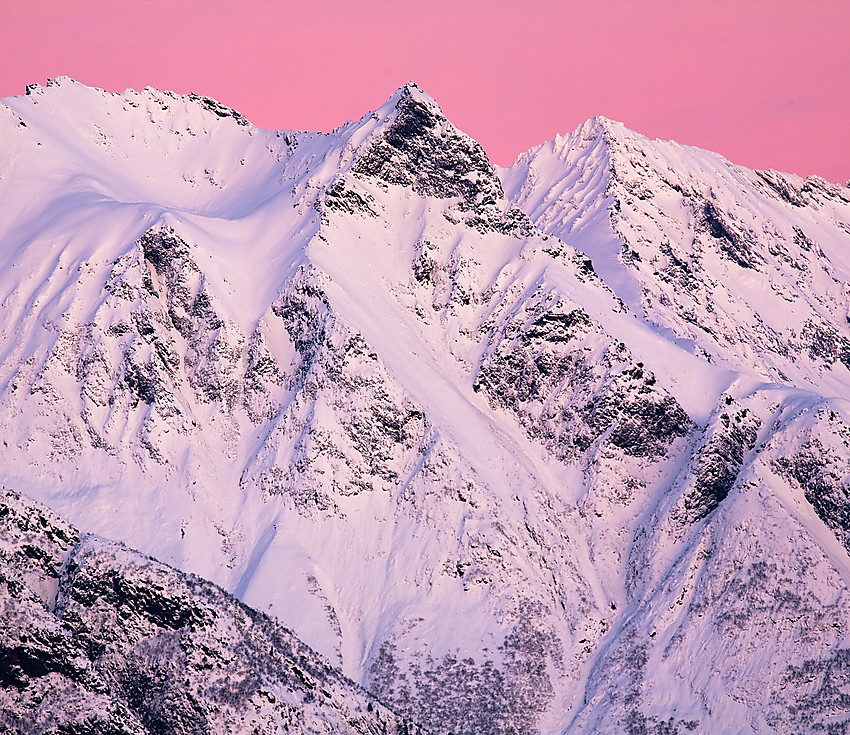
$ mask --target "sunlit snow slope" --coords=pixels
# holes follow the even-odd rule
[[[511,168],[494,171],[480,146],[449,123],[429,95],[408,84],[377,110],[328,134],[264,131],[213,100],[149,90],[113,95],[62,78],[0,105],[0,427],[0,481],[49,505],[80,526],[212,580],[259,610],[272,614],[386,704],[435,733],[780,732],[846,727],[850,704],[841,682],[850,672],[848,648],[850,372],[850,192],[818,179],[748,171],[707,152],[646,139],[602,117],[522,155]]]

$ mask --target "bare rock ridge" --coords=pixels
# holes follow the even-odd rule
[[[2,599],[9,623],[0,673],[0,713],[24,732],[385,732],[420,727],[437,735],[559,735],[563,733],[850,732],[850,703],[842,683],[848,664],[850,550],[850,191],[814,177],[748,170],[706,151],[646,138],[602,117],[521,155],[510,168],[493,168],[479,144],[454,126],[428,94],[409,83],[378,109],[329,133],[261,130],[214,99],[149,90],[111,94],[61,78],[0,105],[0,481],[52,510],[7,492]]]

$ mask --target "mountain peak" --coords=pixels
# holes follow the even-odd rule
[[[392,123],[402,115],[403,111],[420,107],[428,112],[429,117],[434,117],[442,122],[446,122],[445,116],[436,100],[414,82],[410,81],[397,89],[374,113],[372,117]]]
[[[625,129],[625,124],[602,115],[595,115],[587,121],[587,124],[594,128],[608,131],[612,131]]]
[[[501,186],[482,147],[473,139],[455,127],[445,116],[436,101],[413,82],[409,82],[396,91],[373,116],[383,121],[378,132],[352,169],[355,174],[372,176],[390,184],[410,186],[418,193],[443,199],[458,198],[464,211],[492,207],[503,198]]]
[[[128,112],[145,105],[156,111],[156,118],[170,119],[171,114],[163,116],[159,112],[172,113],[172,105],[184,105],[186,111],[196,109],[206,116],[211,114],[218,118],[231,118],[241,126],[248,127],[252,124],[240,113],[207,96],[193,92],[181,94],[148,86],[139,91],[129,88],[121,92],[111,92],[79,82],[67,76],[58,76],[54,78],[48,78],[45,84],[33,83],[26,86],[25,96],[43,98],[63,116],[72,116],[85,122],[98,116],[99,112],[106,112],[107,117],[118,109]],[[40,100],[34,99],[30,104],[38,104]]]
[[[556,136],[556,142],[563,145],[574,146],[576,141],[585,141],[598,140],[608,146],[629,139],[645,139],[642,135],[631,130],[623,123],[598,114],[587,120],[571,132],[563,135]]]
[[[61,75],[54,78],[48,78],[44,86],[38,83],[34,83],[26,85],[26,94],[29,95],[40,92],[45,89],[63,86],[85,86],[68,76],[64,75]]]
[[[435,99],[426,92],[415,82],[409,81],[395,92],[390,99],[396,99],[396,107],[407,101],[421,102],[425,104],[439,108],[439,106]]]
[[[444,200],[452,200],[448,205],[453,213],[448,215],[451,221],[460,220],[481,231],[511,232],[527,223],[518,210],[510,211],[502,186],[482,146],[447,119],[436,101],[412,81],[396,91],[371,117],[380,121],[378,130],[363,148],[351,170],[356,175],[364,175],[378,179],[385,183],[411,187],[417,194]]]
[[[379,109],[324,135],[242,128],[218,102],[149,89],[112,95],[61,78],[57,87],[0,104],[0,429],[0,484],[26,489],[85,530],[123,541],[213,580],[274,616],[375,695],[435,735],[544,735],[635,732],[811,732],[850,724],[850,706],[834,688],[848,665],[850,413],[850,203],[819,180],[747,171],[705,151],[646,138],[601,115],[525,154],[498,181],[481,146],[449,122],[431,97],[412,82],[398,89]],[[321,713],[351,712],[353,732],[418,732],[381,713],[381,725],[313,664],[285,655],[296,643],[210,588],[102,543],[87,541],[38,510],[26,511],[0,496],[0,728],[34,731],[19,715],[59,713],[66,679],[115,700],[139,715],[121,732],[316,729],[345,733]]]

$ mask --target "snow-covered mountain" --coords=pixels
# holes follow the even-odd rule
[[[526,152],[511,168],[500,171],[509,198],[524,210],[543,231],[578,246],[590,255],[598,273],[636,315],[705,360],[769,381],[808,387],[823,395],[846,395],[846,371],[832,369],[837,362],[850,367],[846,325],[850,304],[847,213],[850,191],[813,176],[806,180],[772,171],[752,171],[730,164],[719,155],[669,142],[651,141],[605,118],[595,118],[569,135]]]
[[[493,169],[479,144],[452,126],[430,96],[408,84],[375,111],[328,134],[263,131],[213,100],[149,90],[113,95],[62,79],[0,104],[0,370],[1,482],[48,505],[79,527],[206,578],[277,620],[392,709],[434,733],[744,732],[843,731],[849,727],[850,477],[850,191],[819,179],[745,170],[705,151],[645,138],[601,117],[522,155],[511,168]]]
[[[413,725],[394,716],[355,684],[347,680],[287,631],[207,582],[180,573],[119,544],[83,534],[44,508],[17,494],[0,490],[0,580],[4,627],[0,635],[0,726],[6,732],[97,733],[114,734],[244,732],[258,733],[319,732],[376,735],[419,732]]]

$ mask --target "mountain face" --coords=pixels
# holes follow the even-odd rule
[[[638,317],[710,362],[766,380],[806,387],[823,395],[846,395],[845,371],[832,369],[837,362],[849,368],[846,328],[850,296],[846,267],[847,219],[850,191],[815,177],[804,180],[770,171],[752,171],[730,164],[718,155],[666,142],[652,142],[607,119],[595,118],[570,135],[524,153],[513,166],[500,172],[511,199],[526,211],[541,230],[584,248],[606,282]]]
[[[244,732],[261,733],[302,732],[362,733],[366,735],[415,731],[324,662],[286,630],[209,583],[180,573],[114,542],[84,535],[46,509],[5,489],[0,492],[0,516],[3,532],[0,560],[4,628],[0,642],[2,701],[0,723],[5,731],[109,734]]]
[[[479,144],[452,126],[429,95],[407,84],[377,110],[328,134],[259,130],[217,101],[150,90],[112,95],[61,79],[0,104],[0,427],[0,482],[40,501],[101,542],[10,494],[6,505],[49,520],[9,526],[27,539],[4,555],[4,605],[15,628],[6,638],[2,712],[12,723],[26,702],[29,731],[83,731],[37,719],[50,710],[109,713],[116,732],[186,732],[203,710],[207,731],[253,732],[253,727],[377,731],[413,721],[432,733],[636,733],[849,731],[850,433],[850,191],[816,178],[746,170],[705,151],[647,139],[601,117],[520,156],[512,167],[493,170]],[[310,650],[217,588],[129,552],[116,541],[216,584],[253,608],[273,616],[328,661],[301,665],[276,650]],[[211,680],[197,684],[205,635],[235,681],[260,666],[249,686]],[[334,681],[347,705],[332,717],[325,698],[309,699],[291,665],[312,681]],[[396,715],[351,690],[342,673],[365,688]],[[152,681],[166,700],[131,690],[140,681]],[[151,725],[172,708],[180,722]],[[127,618],[120,590],[134,590]]]

